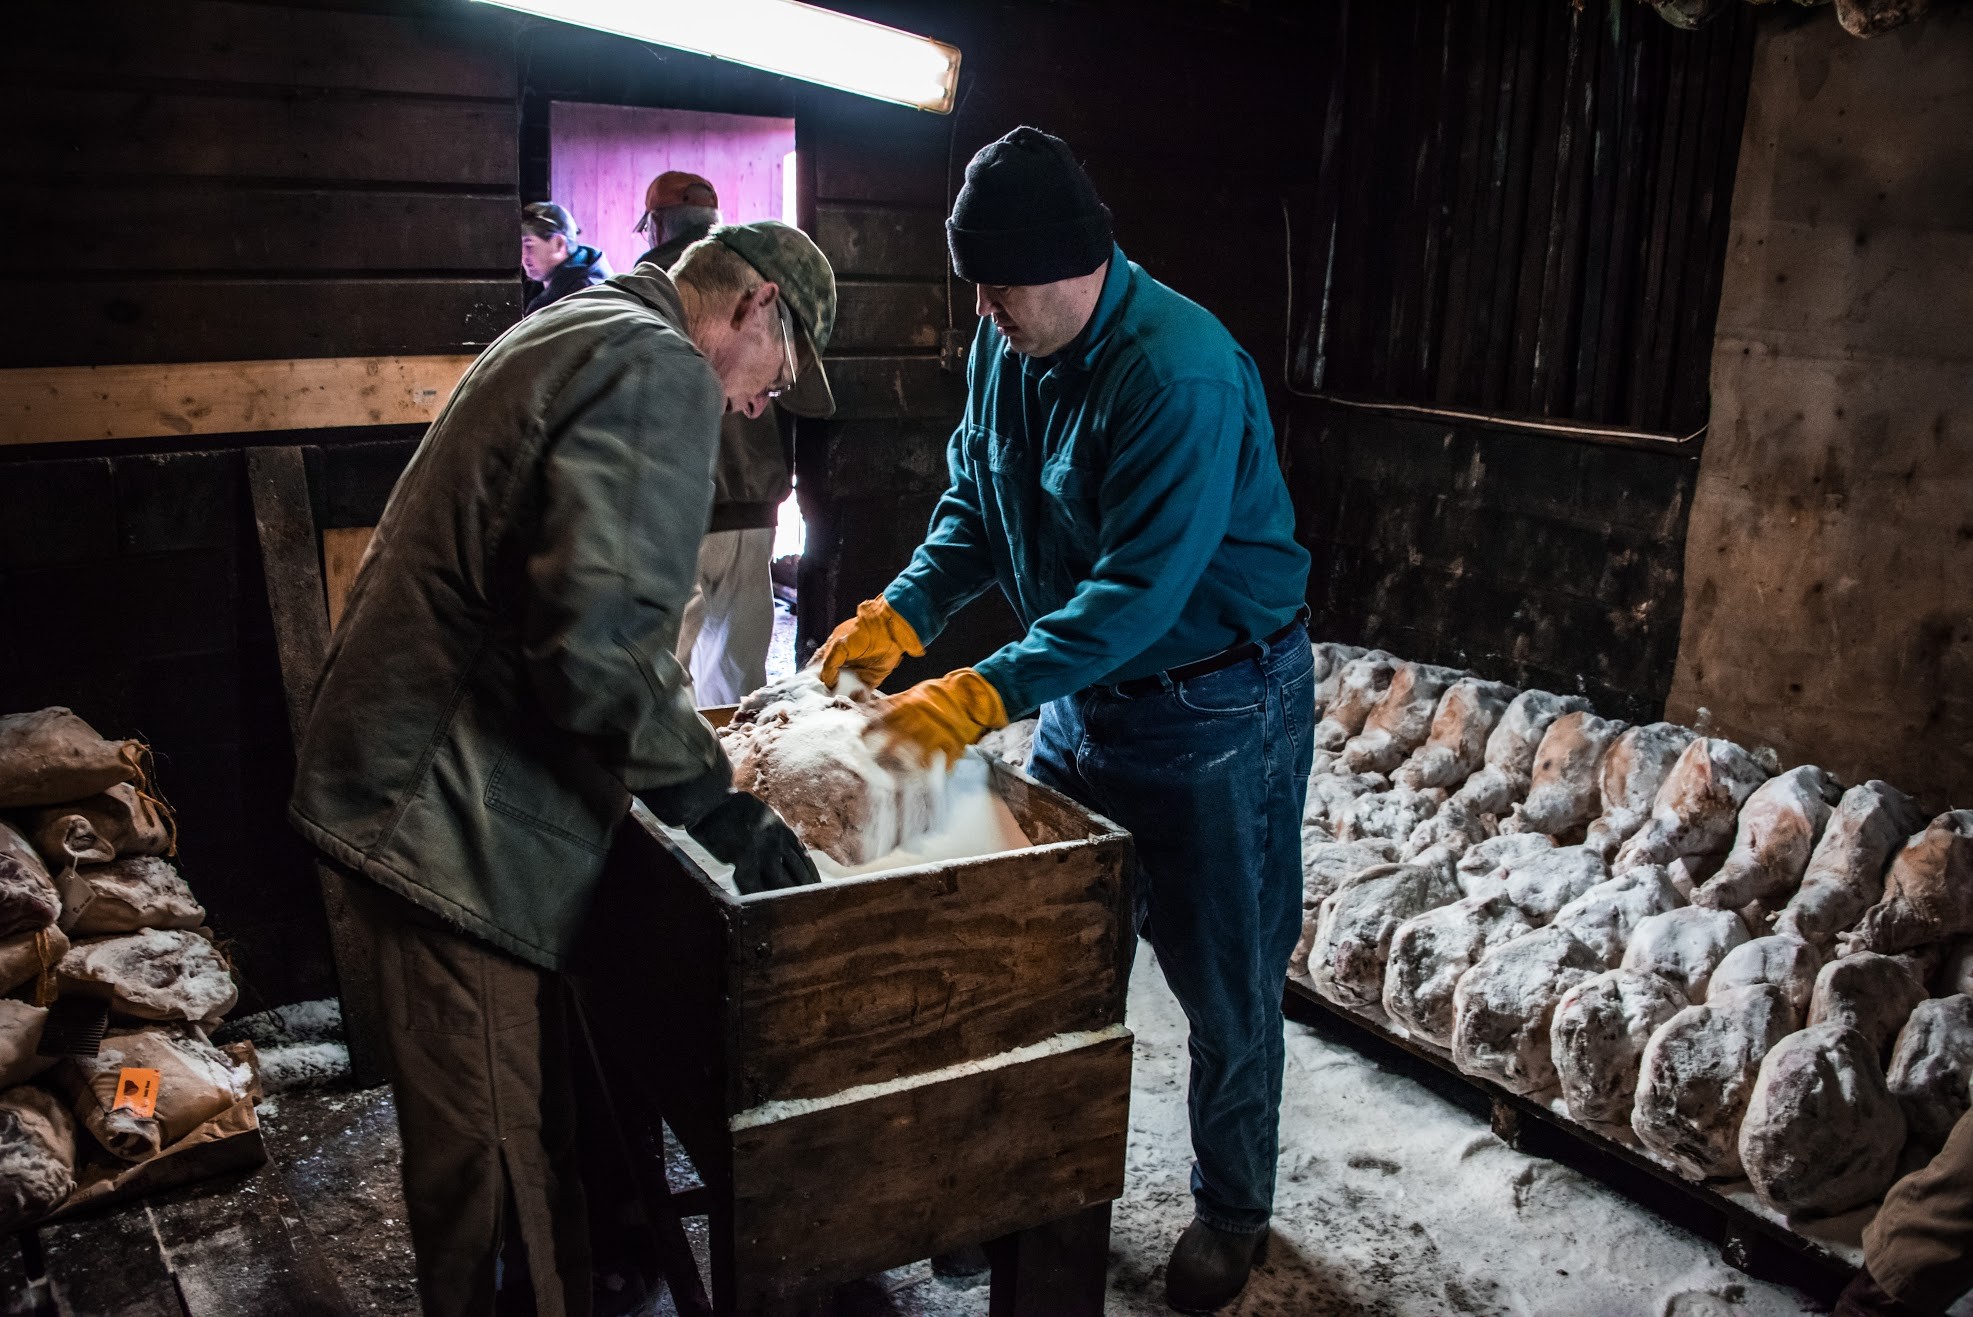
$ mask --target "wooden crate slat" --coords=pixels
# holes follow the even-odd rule
[[[820,1096],[1034,1043],[1058,1033],[1099,1028],[1120,1016],[1125,985],[1118,975],[1126,884],[1116,849],[1072,841],[1045,855],[1017,852],[952,865],[904,872],[877,883],[826,883],[745,907],[746,939],[757,963],[746,978],[742,1003],[743,1103]],[[1102,941],[1090,942],[1083,933],[1107,929]]]
[[[1124,1035],[1056,1054],[742,1130],[735,1135],[735,1263],[744,1296],[789,1293],[863,1275],[1080,1211],[1121,1194],[1130,1083],[1131,1039]]]

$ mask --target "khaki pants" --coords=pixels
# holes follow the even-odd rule
[[[496,1265],[506,1263],[499,1309],[512,1312],[517,1287],[531,1287],[534,1311],[545,1317],[586,1317],[590,1304],[590,1259],[568,1056],[568,991],[561,978],[496,950],[366,879],[351,879],[350,910],[373,948],[385,1010],[386,1045],[402,1148],[402,1174],[422,1305],[426,1317],[482,1317],[495,1312]]]
[[[1939,1154],[1929,1164],[1898,1181],[1889,1191],[1879,1212],[1864,1234],[1867,1270],[1883,1289],[1901,1301],[1928,1311],[1942,1311],[1973,1286],[1973,1112],[1960,1117]]]
[[[696,587],[683,612],[675,657],[692,674],[700,707],[733,704],[765,684],[765,663],[772,642],[774,621],[771,568],[775,532],[774,528],[708,532],[700,544]]]

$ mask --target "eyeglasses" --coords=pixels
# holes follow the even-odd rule
[[[784,300],[777,300],[778,315],[784,352],[785,375],[766,390],[767,397],[776,398],[793,389],[798,376],[793,347],[791,315]]]

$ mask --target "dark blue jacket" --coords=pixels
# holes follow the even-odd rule
[[[583,288],[598,284],[611,277],[613,273],[604,252],[591,246],[580,245],[573,248],[567,259],[553,270],[540,291],[527,303],[524,314],[531,314]]]
[[[967,413],[948,445],[950,486],[935,509],[926,540],[884,595],[928,644],[958,609],[997,582],[1028,632],[976,665],[1015,717],[1086,687],[1132,679],[1202,658],[1286,626],[1304,601],[1310,555],[1294,541],[1292,508],[1279,467],[1260,377],[1252,360],[1208,311],[1153,279],[1116,249],[1091,324],[1053,358],[1033,359],[1015,353],[989,319],[981,321],[970,358]]]

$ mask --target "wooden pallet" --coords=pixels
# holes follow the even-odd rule
[[[1407,1075],[1457,1105],[1487,1117],[1496,1136],[1521,1151],[1560,1162],[1608,1186],[1674,1224],[1717,1243],[1723,1260],[1743,1273],[1800,1289],[1831,1302],[1863,1261],[1853,1238],[1860,1226],[1858,1214],[1812,1225],[1814,1236],[1795,1229],[1761,1205],[1743,1180],[1722,1188],[1687,1180],[1633,1148],[1596,1132],[1531,1099],[1459,1070],[1447,1052],[1391,1029],[1384,1020],[1337,1005],[1321,996],[1306,977],[1295,973],[1286,982],[1283,1008],[1288,1018],[1352,1048],[1386,1068]]]

